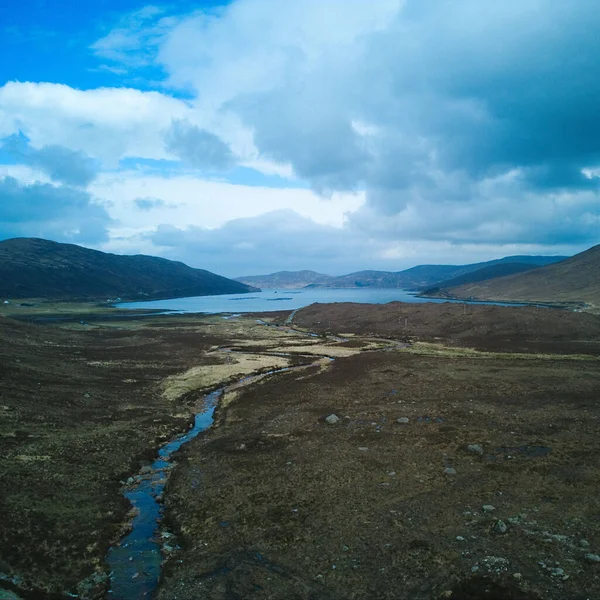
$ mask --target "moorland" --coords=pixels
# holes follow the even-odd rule
[[[164,492],[162,523],[177,551],[164,555],[163,575],[155,595],[159,598],[472,598],[573,600],[600,596],[600,566],[598,401],[600,386],[600,318],[591,314],[560,310],[474,305],[393,303],[386,305],[311,305],[291,315],[282,312],[231,318],[201,315],[153,315],[129,320],[104,318],[101,322],[84,321],[73,304],[71,318],[41,325],[0,318],[1,355],[0,444],[0,557],[1,587],[20,598],[102,598],[111,585],[105,555],[127,530],[133,514],[122,493],[130,477],[141,477],[161,444],[188,428],[206,392],[249,375],[301,364],[306,368],[268,375],[222,396],[211,429],[180,448]]]

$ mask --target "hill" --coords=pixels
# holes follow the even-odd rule
[[[395,288],[411,290],[423,290],[434,286],[439,287],[439,282],[466,275],[484,268],[500,264],[516,263],[529,264],[533,267],[545,265],[559,261],[565,258],[561,256],[511,256],[485,262],[462,265],[419,265],[399,272],[377,271],[362,271],[332,278],[325,282],[313,284],[309,287],[345,288],[364,287],[389,288]]]
[[[486,300],[514,301],[553,302],[565,303],[582,302],[595,306],[600,306],[600,244],[590,249],[560,262],[524,273],[499,278],[477,283],[461,285],[447,290],[448,297],[456,298],[470,298]]]
[[[0,242],[0,298],[36,298],[77,300],[119,298],[126,300],[151,299],[250,292],[254,289],[245,284],[222,277],[205,270],[192,268],[182,263],[161,258],[142,255],[130,256],[105,253],[71,244],[65,244],[34,238],[15,238]]]
[[[234,279],[248,285],[269,289],[288,289],[303,288],[312,284],[325,284],[333,277],[309,270],[303,270],[299,271],[281,271],[266,275],[260,275],[241,277]]]
[[[437,296],[443,293],[445,289],[462,285],[483,281],[524,272],[539,268],[537,265],[524,263],[499,263],[470,272],[436,284],[436,286],[427,290],[420,295],[425,296]]]

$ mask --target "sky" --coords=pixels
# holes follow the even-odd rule
[[[600,242],[600,14],[595,0],[504,0],[500,3],[469,0],[250,0],[149,3],[138,0],[21,0],[0,5],[0,239],[28,236],[78,244],[110,252],[160,255],[232,277],[286,270],[311,269],[334,275],[368,268],[396,271],[418,264],[463,264],[516,254],[574,254]]]

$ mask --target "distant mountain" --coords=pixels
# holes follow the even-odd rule
[[[486,262],[463,265],[420,265],[399,272],[377,271],[362,271],[342,276],[332,277],[323,283],[313,283],[309,287],[346,288],[365,287],[388,288],[397,288],[409,290],[422,290],[437,286],[439,282],[462,276],[481,269],[499,264],[512,263],[530,264],[534,266],[540,266],[557,262],[567,257],[561,256],[511,256]]]
[[[516,262],[514,263],[511,262],[507,263],[499,263],[489,266],[437,283],[434,287],[424,291],[421,295],[436,297],[444,294],[445,289],[471,283],[479,282],[532,270],[540,267],[534,264],[520,263]]]
[[[597,307],[600,306],[600,244],[586,251],[559,262],[523,273],[450,288],[446,292],[449,297],[507,301],[562,302],[584,302]]]
[[[132,256],[109,254],[70,244],[65,244],[34,238],[16,238],[0,242],[0,298],[95,299],[120,298],[124,300],[152,299],[250,292],[256,289],[242,283],[228,279],[204,270],[192,268],[182,263],[156,257],[141,255]]]
[[[265,289],[284,289],[303,288],[313,284],[324,284],[333,277],[308,270],[300,271],[282,271],[266,275],[260,275],[241,277],[235,279],[236,281],[244,283],[248,285],[255,286]]]

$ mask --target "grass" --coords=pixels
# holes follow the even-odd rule
[[[399,352],[424,356],[434,356],[447,358],[486,359],[523,360],[554,360],[589,361],[600,361],[600,357],[591,355],[573,354],[518,353],[514,352],[498,352],[480,351],[472,348],[456,347],[451,347],[436,343],[426,342],[415,342],[409,347],[398,349]]]
[[[194,367],[182,373],[166,378],[162,385],[164,399],[174,401],[195,390],[208,390],[224,382],[240,378],[259,371],[287,367],[290,361],[283,357],[275,356],[267,356],[249,353],[248,354],[219,352],[218,354],[221,359],[229,358],[230,362],[219,364]]]

